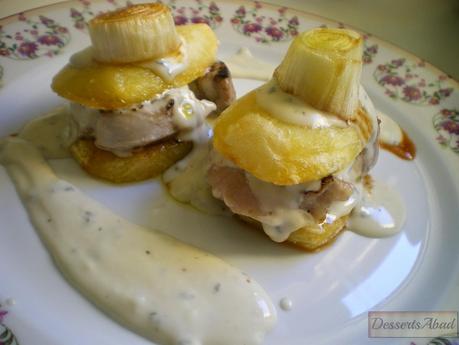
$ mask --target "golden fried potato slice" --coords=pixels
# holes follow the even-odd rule
[[[87,139],[80,139],[73,144],[70,149],[73,156],[86,172],[96,177],[116,183],[122,183],[139,181],[154,177],[162,173],[176,162],[184,157],[191,151],[193,144],[190,142],[178,142],[174,139],[159,143],[143,147],[128,157],[119,157],[108,151],[102,150],[96,147],[93,140]]]
[[[286,123],[271,116],[257,104],[255,90],[237,101],[223,112],[217,120],[214,129],[214,147],[218,152],[261,180],[279,185],[292,185],[320,179],[344,168],[350,164],[363,148],[363,142],[358,132],[354,127],[338,128],[333,127],[314,129]]]
[[[148,100],[167,89],[187,85],[192,81],[205,74],[207,68],[215,62],[218,43],[216,36],[207,24],[191,24],[177,27],[177,32],[185,41],[187,48],[188,68],[170,82],[164,81],[150,69],[128,64],[124,65],[114,65],[97,63],[92,60],[82,65],[67,64],[53,79],[51,87],[59,95],[69,100],[94,108],[109,110],[128,106]]]
[[[347,222],[348,216],[344,216],[337,219],[332,223],[322,225],[322,232],[317,231],[319,226],[312,228],[304,227],[292,233],[287,240],[282,243],[287,243],[308,251],[314,251],[330,243],[334,240],[339,233],[343,230]],[[261,223],[254,219],[246,216],[237,215],[238,218],[258,229],[263,230]]]
[[[331,242],[344,228],[348,217],[344,216],[335,220],[333,223],[327,224],[322,224],[322,232],[313,231],[315,229],[302,228],[292,233],[289,237],[287,241],[290,243],[303,249],[309,250],[311,251],[316,250]]]

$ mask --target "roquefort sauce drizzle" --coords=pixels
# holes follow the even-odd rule
[[[229,69],[233,78],[240,78],[253,79],[258,80],[265,81],[269,80],[272,76],[275,68],[275,66],[262,60],[255,58],[252,54],[248,48],[243,47],[238,50],[236,54],[224,60]]]
[[[274,117],[285,122],[301,126],[306,126],[313,129],[317,128],[336,127],[348,127],[347,123],[332,114],[316,109],[299,98],[289,93],[283,91],[278,84],[274,77],[270,81],[259,88],[256,93],[257,104]]]
[[[275,310],[269,298],[259,285],[243,273],[214,256],[183,243],[157,231],[142,228],[123,219],[85,195],[68,182],[59,179],[48,166],[40,152],[31,144],[19,138],[7,138],[0,145],[0,161],[7,169],[28,212],[30,219],[63,275],[90,300],[109,315],[122,324],[147,338],[162,344],[194,344],[198,345],[229,344],[261,344],[265,334],[277,320]]]
[[[70,156],[68,149],[69,144],[73,141],[71,130],[71,126],[69,126],[70,119],[68,107],[64,106],[58,108],[43,116],[34,119],[25,124],[18,136],[34,144],[46,158],[52,158],[56,159],[61,158],[66,158]]]

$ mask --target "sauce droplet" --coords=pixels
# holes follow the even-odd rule
[[[291,310],[293,306],[293,302],[292,301],[290,298],[285,297],[280,300],[279,304],[282,310],[286,311],[290,311]]]

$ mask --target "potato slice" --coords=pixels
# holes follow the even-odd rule
[[[292,185],[320,179],[344,168],[349,165],[363,148],[363,144],[358,132],[354,127],[338,128],[333,127],[316,129],[285,123],[271,116],[258,106],[254,90],[237,101],[219,116],[216,122],[214,130],[214,146],[217,151],[243,169],[264,181],[280,185]]]
[[[292,233],[289,237],[287,241],[292,244],[306,250],[316,250],[328,244],[335,239],[338,234],[344,229],[348,216],[343,217],[339,218],[332,223],[322,225],[322,232],[312,231],[314,229],[302,228]]]
[[[335,239],[338,234],[343,230],[347,222],[348,216],[344,216],[337,219],[333,222],[329,224],[322,224],[322,230],[320,231],[319,226],[312,228],[304,227],[293,232],[284,243],[288,243],[305,250],[314,251],[328,244]],[[246,216],[237,215],[238,218],[262,231],[263,231],[261,223],[254,219]]]
[[[194,145],[190,142],[178,142],[174,139],[159,143],[143,147],[128,157],[119,157],[108,151],[102,150],[96,147],[93,140],[85,139],[81,139],[72,144],[70,149],[73,156],[86,172],[94,176],[103,179],[116,183],[122,183],[139,181],[154,177],[162,173],[176,162],[186,156],[191,150]]]
[[[206,24],[193,24],[177,27],[177,32],[186,41],[188,64],[187,69],[178,75],[170,82],[164,81],[150,69],[132,65],[118,65],[102,64],[92,61],[85,65],[79,66],[68,64],[54,77],[51,87],[59,95],[69,100],[94,108],[109,110],[128,106],[148,100],[167,89],[186,85],[197,78],[205,74],[207,68],[215,62],[218,43],[216,36]]]

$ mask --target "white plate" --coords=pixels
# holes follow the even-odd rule
[[[384,239],[369,239],[344,231],[334,244],[317,253],[311,254],[271,242],[267,237],[233,219],[210,216],[171,201],[160,183],[153,181],[124,186],[106,184],[88,177],[72,160],[53,161],[52,165],[61,176],[132,222],[161,230],[215,254],[250,274],[264,287],[277,305],[282,296],[293,300],[293,310],[286,312],[279,309],[279,323],[266,340],[266,344],[363,344],[376,342],[367,337],[367,311],[372,310],[459,310],[459,131],[459,85],[430,65],[407,53],[373,37],[367,37],[363,83],[377,108],[393,117],[407,132],[416,144],[418,157],[412,162],[404,161],[383,151],[373,175],[400,191],[407,206],[407,223],[399,235]],[[104,315],[74,290],[58,272],[27,218],[26,214],[4,169],[0,167],[0,302],[12,297],[17,303],[0,308],[9,312],[2,322],[12,330],[21,344],[132,344],[150,344],[150,342],[123,328]],[[84,22],[100,11],[124,5],[115,1],[88,3],[82,0],[37,9],[0,21],[0,61],[2,81],[0,92],[0,137],[15,132],[27,120],[50,110],[63,102],[49,88],[52,76],[65,64],[71,54],[89,44]],[[309,14],[258,3],[238,1],[210,3],[190,0],[185,2],[171,1],[177,21],[206,20],[214,27],[221,43],[219,56],[224,59],[243,46],[249,47],[256,56],[277,64],[288,46],[288,40],[297,32],[321,25],[336,26],[342,25]],[[260,83],[248,80],[235,80],[239,96]],[[421,344],[427,340],[383,339],[376,343]]]

